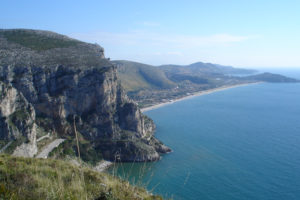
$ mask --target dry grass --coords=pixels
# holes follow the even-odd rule
[[[105,173],[98,173],[86,167],[78,167],[67,162],[59,160],[47,159],[19,158],[6,155],[0,155],[0,199],[82,199],[97,199],[101,200],[110,199],[128,200],[141,199],[162,199],[161,197],[152,195],[142,188],[132,186],[127,182],[113,177]]]

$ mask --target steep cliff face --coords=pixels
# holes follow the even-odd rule
[[[100,46],[82,42],[49,32],[26,30],[1,30],[0,35],[1,48],[0,53],[0,80],[16,89],[11,89],[20,95],[36,115],[37,119],[32,115],[32,121],[45,129],[50,129],[60,137],[64,137],[70,140],[74,139],[74,126],[85,140],[89,142],[94,149],[101,152],[103,157],[112,160],[117,158],[123,161],[150,161],[159,159],[158,149],[163,145],[148,143],[153,134],[152,124],[145,121],[142,114],[134,102],[128,99],[118,82],[116,69],[104,56],[103,50]],[[9,113],[9,106],[1,106],[2,113]],[[8,138],[13,134],[6,131],[1,135]],[[11,101],[17,101],[15,96],[10,96]],[[12,102],[8,105],[18,105],[18,102]],[[43,122],[51,120],[51,124]],[[35,126],[33,124],[32,133]],[[170,150],[165,148],[165,152]]]
[[[7,141],[14,142],[14,145],[17,147],[12,154],[20,156],[33,157],[37,153],[36,134],[35,113],[34,109],[27,101],[24,96],[9,84],[5,84],[0,81],[0,139]]]

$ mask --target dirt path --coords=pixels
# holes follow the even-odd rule
[[[37,158],[47,158],[49,153],[55,148],[59,146],[61,143],[65,141],[65,139],[57,139],[55,140],[46,146],[36,157]]]
[[[12,142],[13,141],[8,142],[0,151],[0,153],[4,152],[6,149],[7,148],[9,147]]]
[[[50,138],[51,137],[49,132],[48,134],[37,139],[37,143],[38,142],[46,138]]]

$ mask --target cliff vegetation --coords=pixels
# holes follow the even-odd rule
[[[0,155],[0,199],[16,199],[20,200],[24,199],[55,199],[59,200],[72,199],[86,199],[109,200],[156,200],[163,199],[159,196],[152,195],[142,188],[132,186],[127,182],[116,178],[104,173],[96,172],[87,167],[79,167],[64,161],[51,159],[40,159],[16,157],[5,155]]]

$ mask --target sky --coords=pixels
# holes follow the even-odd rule
[[[48,30],[64,34],[88,42],[100,44],[105,50],[105,56],[113,60],[131,60],[154,65],[169,64],[188,64],[200,61],[240,67],[300,67],[300,0],[294,0],[186,0],[182,1],[174,0],[87,0],[83,1],[73,0],[1,0],[0,9],[0,28],[24,28]]]

